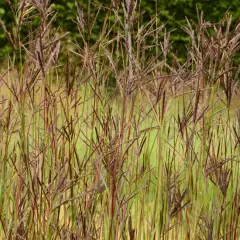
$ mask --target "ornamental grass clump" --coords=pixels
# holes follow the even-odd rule
[[[220,23],[207,23],[199,12],[198,23],[186,18],[186,25],[182,27],[189,39],[186,62],[181,62],[172,50],[171,35],[175,33],[167,30],[167,23],[159,23],[159,13],[145,25],[142,21],[143,12],[139,1],[111,1],[111,8],[90,1],[88,12],[83,11],[80,3],[76,2],[77,15],[73,21],[79,32],[75,39],[71,35],[71,31],[63,33],[60,27],[53,27],[58,16],[49,0],[20,0],[15,3],[8,1],[14,20],[11,28],[7,28],[0,18],[0,24],[12,48],[12,53],[7,57],[7,70],[1,70],[0,83],[0,239],[201,239],[239,239],[239,227],[239,149],[240,135],[239,131],[238,88],[239,67],[235,63],[239,45],[239,25],[231,26],[231,17],[227,12]],[[103,24],[98,32],[95,31],[96,18],[104,16]],[[96,38],[89,38],[94,34],[98,34]]]

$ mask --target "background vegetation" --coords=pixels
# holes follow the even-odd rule
[[[181,30],[181,26],[186,26],[186,17],[195,21],[197,20],[196,7],[205,14],[205,20],[213,22],[219,22],[228,9],[232,16],[233,24],[240,18],[240,6],[238,0],[230,0],[232,1],[224,0],[219,1],[217,0],[205,0],[201,1],[189,0],[141,0],[139,3],[139,8],[145,13],[141,20],[141,24],[145,24],[156,15],[156,12],[161,13],[158,19],[158,24],[167,23],[168,30],[174,30],[171,38],[174,42],[173,46],[174,50],[178,50],[178,57],[182,58],[186,57],[185,44],[189,41],[189,37]],[[64,32],[69,32],[69,39],[80,38],[76,24],[72,24],[77,12],[75,4],[75,0],[71,0],[67,1],[63,0],[52,0],[51,3],[54,3],[54,9],[57,13],[57,19],[54,23],[55,27],[59,28]],[[92,8],[91,12],[92,16],[97,13],[99,8],[103,9],[99,14],[94,25],[93,34],[89,35],[90,41],[96,41],[99,36],[99,31],[102,25],[106,15],[104,8],[108,9],[113,7],[112,1],[90,0],[87,1],[83,0],[77,0],[85,15],[89,12],[89,8]],[[6,0],[2,0],[0,3],[0,16],[8,29],[11,29],[12,22],[13,20],[11,12]],[[11,51],[6,38],[2,31],[0,33],[0,48],[1,46],[0,58],[4,58]],[[16,4],[19,1],[15,1]],[[94,7],[95,13],[93,10]]]

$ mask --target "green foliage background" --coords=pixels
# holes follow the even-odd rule
[[[174,48],[178,50],[178,56],[184,55],[185,48],[185,44],[188,40],[185,33],[181,29],[181,25],[187,24],[186,23],[185,17],[197,21],[196,6],[198,6],[199,10],[204,12],[205,19],[214,22],[219,22],[228,8],[233,18],[233,23],[236,23],[240,17],[240,7],[239,0],[207,0],[203,1],[187,0],[139,0],[139,6],[141,10],[145,12],[142,19],[143,23],[147,23],[151,17],[155,17],[156,11],[161,12],[159,19],[159,23],[167,22],[167,26],[168,30],[175,30],[172,35],[172,40],[174,40]],[[56,27],[60,27],[63,32],[70,32],[69,36],[71,39],[78,38],[78,32],[76,24],[72,23],[75,18],[76,20],[76,11],[75,0],[53,0],[50,2],[54,3],[54,10],[58,13],[56,22],[54,23]],[[101,4],[106,7],[111,7],[111,1],[91,0],[78,0],[78,2],[82,8],[86,16],[88,15],[89,9],[93,17],[97,13],[98,9]],[[11,32],[12,24],[14,20],[10,9],[5,0],[0,0],[0,17],[6,25],[8,30]],[[101,11],[97,19],[97,22],[94,26],[94,30],[90,37],[89,41],[94,41],[97,39],[107,11]],[[0,58],[2,59],[10,53],[11,49],[7,42],[7,41],[1,28],[0,33]],[[17,4],[18,0],[14,2]]]

